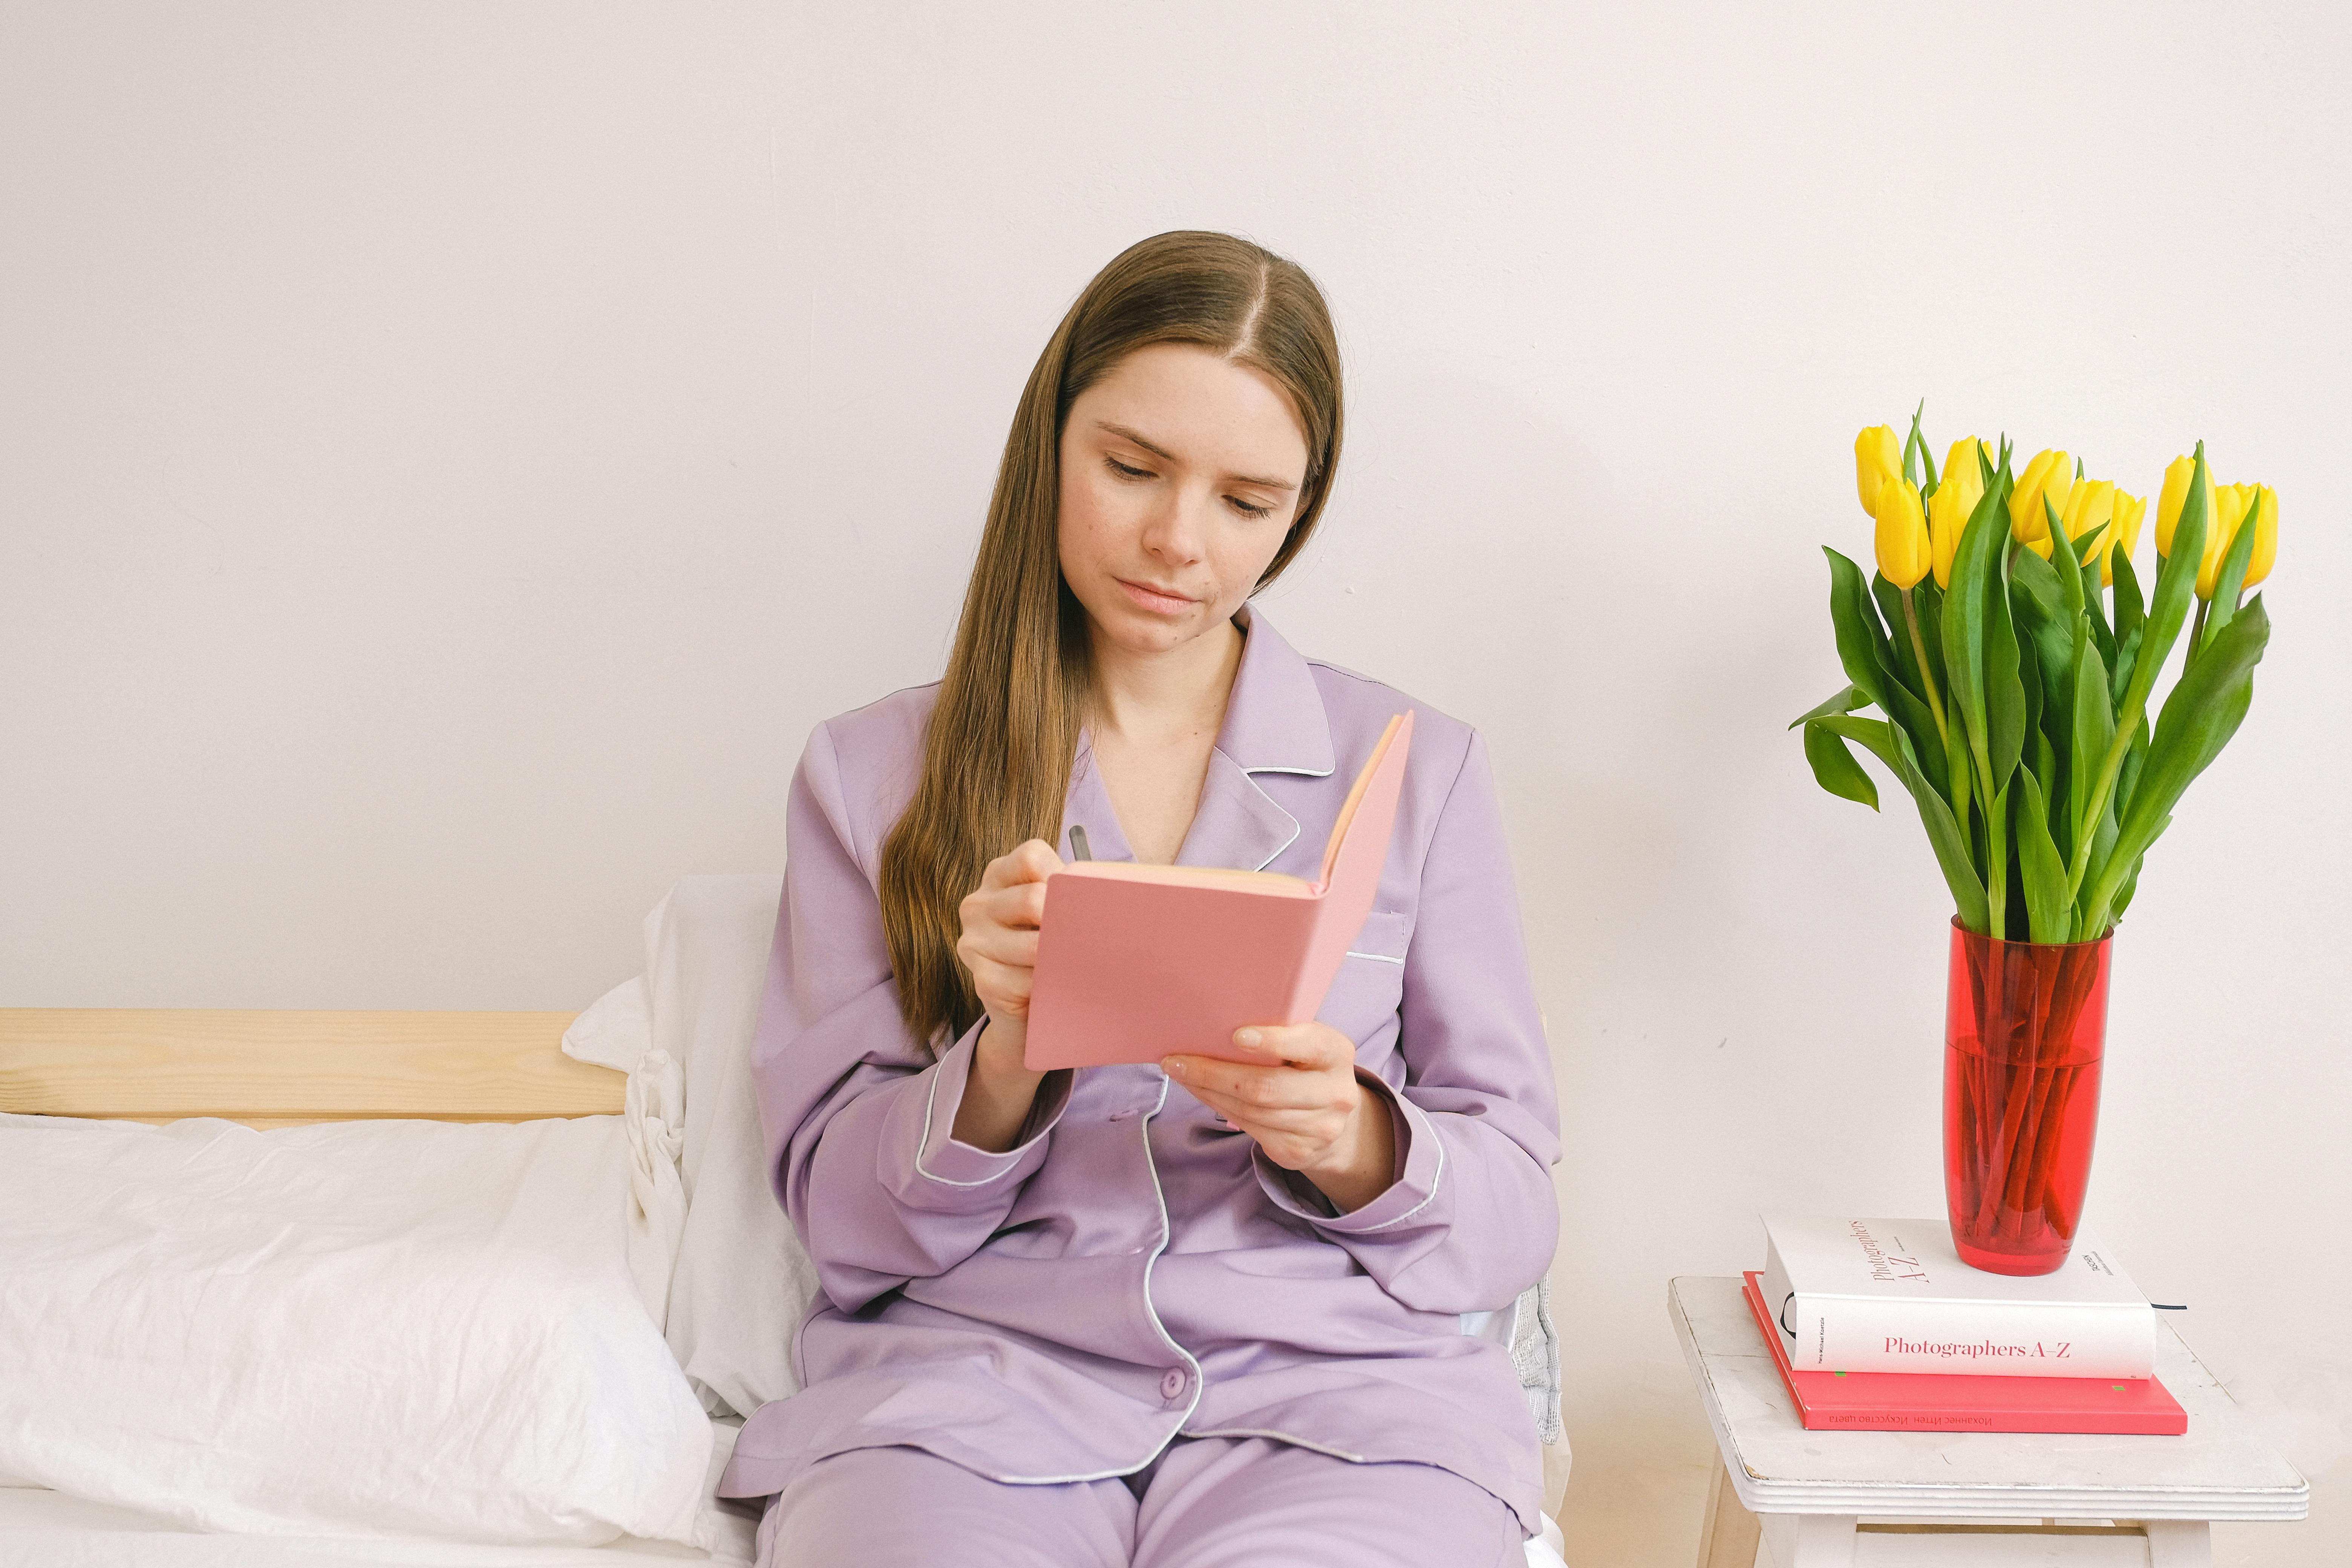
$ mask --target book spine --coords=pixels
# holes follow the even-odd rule
[[[2145,1307],[2078,1305],[2032,1308],[1947,1301],[1885,1302],[1800,1294],[1787,1307],[1786,1321],[1796,1331],[1788,1351],[1796,1370],[2143,1379],[2152,1374],[2154,1345],[2152,1311]]]
[[[1971,1410],[1938,1410],[1926,1407],[1899,1411],[1823,1410],[1809,1407],[1801,1412],[1801,1425],[1807,1430],[1866,1431],[1977,1431],[2008,1433],[2095,1434],[2178,1436],[2187,1431],[2185,1414],[2179,1409],[2090,1413],[2068,1409],[2020,1409],[1993,1414]]]

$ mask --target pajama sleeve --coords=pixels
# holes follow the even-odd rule
[[[819,725],[794,775],[787,808],[787,871],[750,1060],[772,1186],[813,1259],[828,1299],[849,1312],[911,1279],[942,1274],[979,1249],[1003,1221],[1024,1183],[1043,1163],[1074,1078],[1067,1068],[1047,1074],[1013,1150],[996,1154],[950,1137],[982,1025],[975,1025],[934,1060],[901,1019],[875,883],[859,859],[860,847],[878,868],[879,844],[856,846],[831,734]]]
[[[1418,1310],[1461,1312],[1502,1308],[1544,1274],[1557,1247],[1558,1209],[1549,1168],[1559,1157],[1559,1117],[1550,1058],[1531,984],[1515,888],[1484,741],[1474,732],[1427,843],[1399,1009],[1400,1086],[1360,1066],[1357,1074],[1385,1103],[1397,1127],[1395,1177],[1385,1190],[1351,1212],[1333,1215],[1328,1203],[1308,1204],[1260,1148],[1252,1157],[1269,1200],[1345,1249],[1393,1299]]]

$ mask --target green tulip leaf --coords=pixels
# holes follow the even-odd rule
[[[2114,580],[2114,611],[2112,627],[2117,650],[2121,650],[2139,629],[2145,619],[2145,609],[2137,571],[2119,544],[2110,557]],[[2119,653],[2113,660],[2117,692],[2123,689],[2122,683],[2128,679],[2125,667],[2127,661]]]
[[[2044,707],[2045,689],[2033,638],[2028,636],[2014,638],[2018,658],[2018,677],[2023,701],[2022,733],[2025,750],[2032,750],[2032,741],[2042,724]]]
[[[1891,713],[1889,655],[1885,633],[1870,601],[1860,567],[1834,549],[1823,547],[1832,573],[1831,610],[1839,658],[1850,681],[1884,711]]]
[[[2042,499],[2052,550],[2052,559],[2046,563],[2059,584],[2063,600],[2070,613],[2080,614],[2085,608],[2082,580],[2078,570],[2073,570],[2072,548],[2058,513],[2045,494]]]
[[[2111,812],[2119,824],[2127,813],[2140,773],[2144,768],[2150,737],[2149,726],[2144,715],[2127,743],[2116,787],[2112,794]]]
[[[2095,776],[2092,772],[2106,756],[2114,742],[2114,717],[2105,667],[2085,622],[2076,648],[2071,710],[2072,758],[2085,761],[2072,772],[2067,806],[2069,853],[2089,835],[2091,842],[2085,879],[2095,882],[2114,841],[2117,822],[2113,798],[2093,805]]]
[[[1820,727],[1863,744],[1887,766],[1914,799],[1964,926],[1981,934],[1985,931],[1988,907],[1984,888],[1970,859],[1966,840],[1943,796],[1922,774],[1906,734],[1885,721],[1844,716],[1816,719],[1808,728]]]
[[[2008,525],[2000,502],[2003,487],[1990,487],[1965,525],[1955,551],[1950,583],[1942,605],[1941,626],[1948,682],[1948,716],[1964,732],[1980,786],[1990,790],[1990,766],[1986,744],[1987,704],[1984,675],[1987,575],[1999,573],[1995,559],[2008,537]]]
[[[2210,611],[2200,644],[2200,651],[2211,646],[2222,630],[2234,617],[2238,600],[2250,563],[2256,532],[2251,513],[2240,527],[2224,559],[2210,605]]]
[[[1852,683],[1862,689],[1873,703],[1911,734],[1916,747],[1941,745],[1932,710],[1896,676],[1893,652],[1859,566],[1836,550],[1824,548],[1832,573],[1832,616],[1840,658]],[[1908,637],[1898,620],[1898,635]]]
[[[2016,627],[2033,644],[2042,690],[2042,711],[2071,712],[2075,617],[2067,613],[2056,570],[2030,551],[2015,552],[2011,563],[2011,605]]]
[[[2211,505],[2210,478],[2201,440],[2196,446],[2193,477],[2171,542],[2172,551],[2163,561],[2129,683],[2117,711],[2116,733],[2093,786],[2094,809],[2104,810],[2114,794],[2127,742],[2119,741],[2142,724],[2154,681],[2189,616]],[[2075,844],[2070,865],[2070,887],[2079,894],[2087,885],[2087,862],[2093,841],[2086,839]],[[2128,866],[2132,855],[2125,853],[2120,860],[2111,858],[2106,876],[2116,877],[2118,865]],[[2098,912],[2100,905],[2095,902],[2084,907]],[[2119,826],[2126,822],[2126,814],[2118,813]]]
[[[2011,611],[2006,552],[2000,552],[1986,579],[1983,637],[1988,754],[1992,789],[1997,793],[2005,787],[2022,753],[2027,721],[2027,710],[2021,675],[2020,646]]]
[[[1851,684],[1791,721],[1788,727],[1792,730],[1814,719],[1830,715],[1842,715],[1868,703],[1869,698],[1857,687]]]
[[[2021,766],[2031,768],[2038,781],[2045,781],[2045,822],[2061,858],[2062,870],[2069,846],[2069,817],[2063,808],[2066,786],[2061,756],[2046,725],[2035,732],[2032,754]]]
[[[2021,879],[2032,942],[2049,943],[2071,941],[2071,910],[2065,894],[2066,870],[2049,831],[2047,802],[2032,770],[2021,766],[2015,778],[2019,797],[2015,816]]]
[[[2116,651],[2115,667],[2110,676],[2108,698],[2112,715],[2113,707],[2121,702],[2125,694],[2145,628],[2144,625],[2135,625],[2126,636],[2119,640]]]
[[[2103,661],[2111,664],[2115,658],[2116,645],[2105,607],[2098,561],[2095,552],[2092,560],[2082,567],[2085,613],[2093,637],[2099,649]]]
[[[2160,711],[2128,808],[2119,824],[2112,855],[2085,907],[2095,917],[2105,914],[2125,873],[2144,853],[2186,788],[2233,736],[2251,704],[2252,673],[2265,648],[2271,628],[2259,594],[2234,617],[2207,650],[2178,680]]]
[[[1853,756],[1842,738],[1818,720],[1804,726],[1802,747],[1818,783],[1827,793],[1867,805],[1875,812],[1879,807],[1877,786]]]
[[[2136,860],[2120,885],[2111,905],[2109,925],[2120,920],[2129,905],[2136,891],[2145,858],[2144,854],[2140,860]],[[2158,823],[2150,841],[2161,837],[2163,830],[2170,825],[2172,819],[2168,816]]]
[[[1901,592],[1882,573],[1874,573],[1869,584],[1870,592],[1888,631],[1888,655],[1894,674],[1908,690],[1924,698],[1925,688],[1904,615]]]
[[[1943,661],[1940,625],[1940,615],[1944,596],[1931,574],[1914,586],[1913,602],[1936,690],[1941,693],[1948,690]]]

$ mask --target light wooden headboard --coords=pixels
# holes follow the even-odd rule
[[[504,1121],[622,1112],[625,1076],[562,1055],[560,1038],[577,1014],[558,1012],[380,1012],[130,1009],[0,1009],[0,1111],[132,1120],[158,1123],[192,1116],[216,1116],[262,1129],[331,1121],[401,1117],[458,1121]]]

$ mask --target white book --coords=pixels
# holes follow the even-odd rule
[[[1765,1215],[1768,1254],[1762,1284],[1765,1303],[1777,1318],[1793,1370],[2139,1379],[2152,1375],[2155,1310],[2110,1255],[2083,1233],[2064,1266],[2048,1276],[2011,1277],[1978,1270],[1960,1262],[1943,1220],[1822,1218]]]

